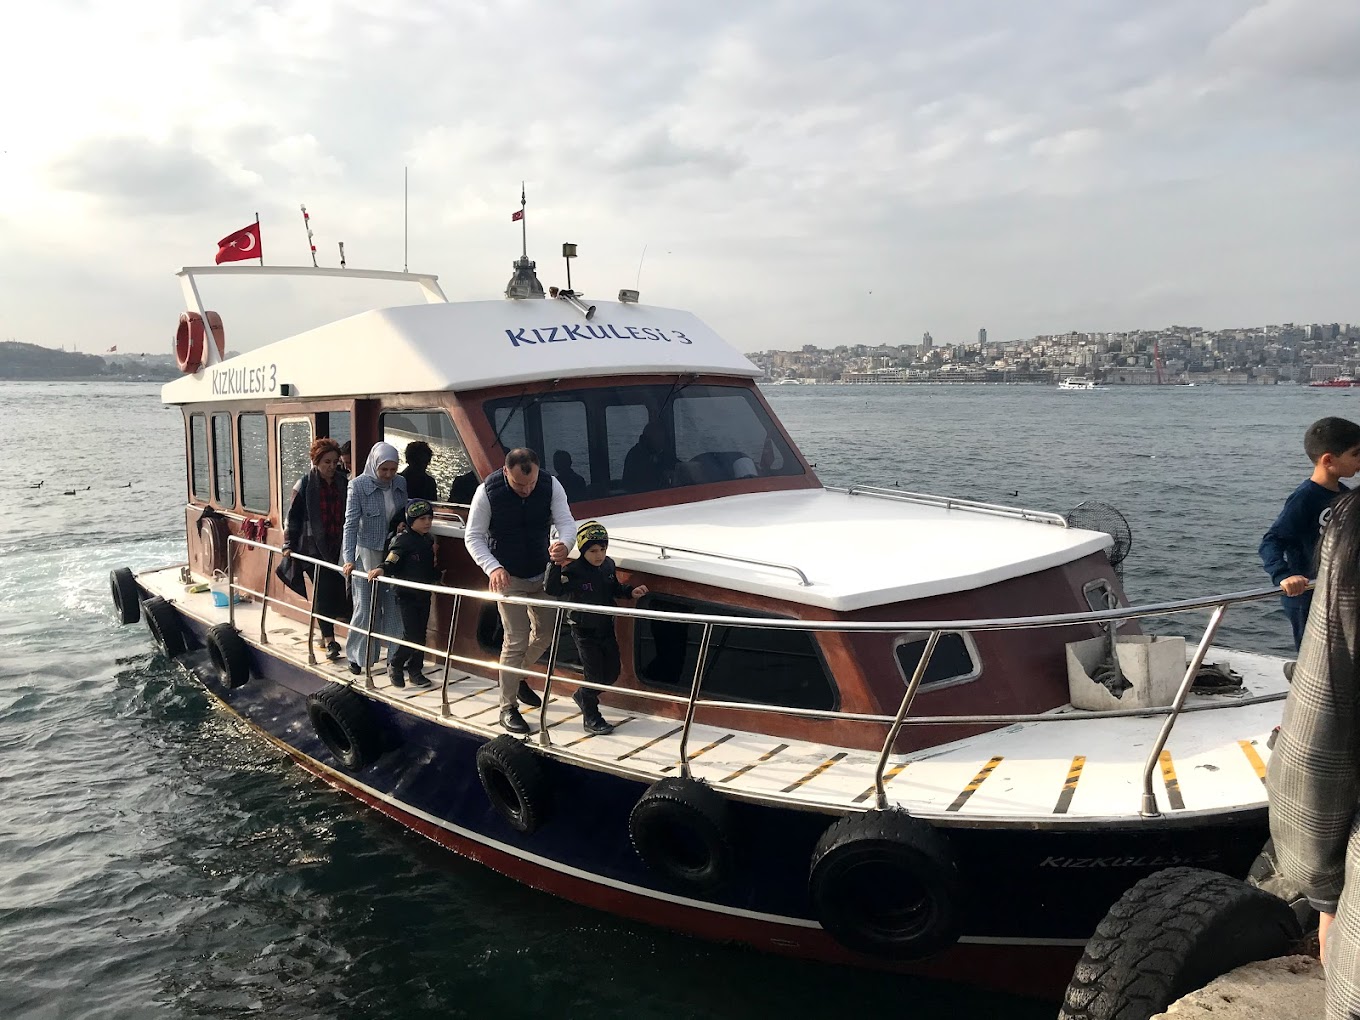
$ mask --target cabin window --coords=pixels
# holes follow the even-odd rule
[[[332,411],[328,412],[317,412],[316,417],[317,436],[327,436],[333,439],[343,447],[344,443],[351,441],[352,437],[351,422],[351,415],[349,411]]]
[[[202,414],[194,414],[190,418],[191,445],[190,443],[192,496],[196,499],[206,502],[211,498],[209,479],[210,467],[208,449],[206,417]]]
[[[269,512],[269,493],[268,430],[265,415],[261,412],[239,413],[237,421],[237,435],[240,464],[241,503],[243,507],[264,514]]]
[[[523,395],[486,402],[486,411],[503,449],[524,445],[534,449],[549,468],[558,449],[572,453],[574,471],[588,481],[591,497],[641,492],[742,478],[801,475],[804,470],[750,387],[735,385],[702,385],[680,381],[650,385],[561,389],[526,399]],[[583,446],[589,457],[586,464],[576,454]],[[583,421],[587,429],[583,444],[579,430]]]
[[[544,467],[560,481],[569,502],[592,498],[592,483],[587,406],[578,399],[548,400],[542,406],[540,418],[544,435],[553,437],[551,447],[545,445]]]
[[[426,472],[434,478],[434,500],[469,504],[479,482],[465,448],[446,411],[435,409],[431,410],[385,410],[380,417],[380,429],[383,440],[395,446],[402,457],[402,472],[406,472],[409,466],[405,450],[409,443],[420,441],[430,446],[432,458]],[[408,475],[408,492],[411,487]]]
[[[293,486],[311,469],[310,450],[312,439],[312,424],[309,418],[290,418],[279,421],[277,427],[277,445],[279,461],[279,484],[281,510],[285,515],[291,503]]]
[[[215,500],[221,507],[235,507],[235,493],[233,463],[231,415],[227,413],[212,414],[212,432]]]
[[[821,657],[813,634],[805,631],[762,629],[734,626],[714,626],[701,688],[701,698],[750,702],[784,707],[833,710],[839,699]],[[635,620],[635,661],[639,678],[647,686],[687,692],[692,684],[703,625],[645,619]],[[753,617],[759,615],[725,606],[674,597],[647,595],[640,603],[641,608],[670,612]]]
[[[921,688],[957,683],[973,679],[981,674],[980,662],[970,636],[959,633],[942,633],[923,676]],[[928,639],[928,634],[914,634],[901,637],[895,645],[894,652],[905,683],[909,683],[924,653]]]

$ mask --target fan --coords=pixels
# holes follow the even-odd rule
[[[1065,520],[1070,528],[1103,532],[1114,538],[1114,544],[1109,553],[1109,560],[1112,566],[1118,567],[1126,558],[1131,548],[1132,538],[1130,526],[1120,511],[1105,502],[1090,500],[1083,502],[1065,514]]]

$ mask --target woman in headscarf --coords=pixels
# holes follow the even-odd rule
[[[404,513],[408,498],[404,479],[397,474],[399,454],[392,445],[379,441],[370,451],[362,472],[350,482],[345,513],[341,552],[344,574],[351,581],[354,609],[345,649],[351,673],[360,674],[368,662],[376,660],[378,651],[361,631],[369,628],[369,609],[373,583],[367,580],[367,572],[382,565],[389,536],[396,522]],[[377,607],[373,613],[372,628],[375,634],[396,634],[400,626],[393,586],[380,584]],[[389,641],[388,649],[389,661],[397,646]]]
[[[339,566],[346,508],[346,482],[339,469],[341,447],[334,439],[323,437],[313,441],[310,448],[311,470],[295,482],[287,515],[282,556],[286,559],[294,552]],[[312,577],[317,616],[331,618],[318,620],[325,656],[332,661],[340,659],[341,649],[335,638],[335,625],[330,621],[349,614],[344,579],[338,571],[295,563],[292,576],[297,583],[290,586],[306,597],[300,574]]]

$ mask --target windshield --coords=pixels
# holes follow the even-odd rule
[[[560,480],[570,501],[592,499],[736,479],[805,474],[803,468],[750,388],[739,386],[687,384],[678,382],[647,385],[586,388],[495,399],[484,405],[492,427],[505,451],[519,446],[536,450],[546,469]]]

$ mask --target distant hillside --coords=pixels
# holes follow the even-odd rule
[[[142,365],[132,361],[111,365],[99,356],[56,350],[22,342],[0,342],[0,380],[50,380],[104,378],[113,379],[171,379],[179,374],[176,368],[163,365]]]

